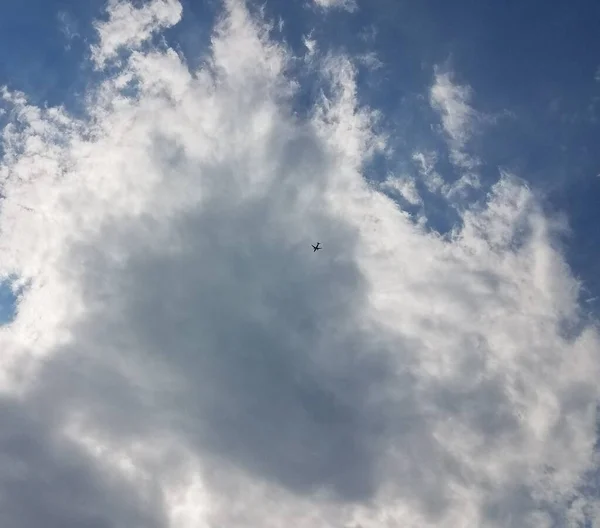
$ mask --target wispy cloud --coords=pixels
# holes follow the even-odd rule
[[[448,186],[444,183],[443,177],[436,171],[437,156],[435,152],[431,151],[426,151],[422,152],[418,151],[413,153],[412,158],[413,162],[416,164],[418,171],[424,182],[427,188],[430,192],[434,193],[441,189],[445,189],[447,193]]]
[[[25,286],[14,322],[0,329],[2,415],[10,433],[0,434],[0,459],[7,462],[0,478],[0,496],[11,502],[0,513],[4,525],[31,528],[53,521],[67,527],[96,524],[105,526],[376,527],[385,519],[403,526],[547,526],[594,514],[595,504],[580,489],[594,462],[600,345],[597,329],[579,318],[578,285],[554,242],[556,226],[546,218],[531,192],[510,174],[504,174],[481,209],[467,211],[452,237],[442,238],[413,223],[394,202],[365,181],[361,171],[370,156],[385,146],[385,137],[373,132],[378,113],[358,105],[353,60],[342,56],[314,57],[328,88],[305,120],[293,113],[296,80],[287,76],[291,52],[271,38],[263,22],[252,18],[241,1],[226,1],[205,66],[193,72],[171,48],[149,46],[150,36],[180,19],[179,3],[155,0],[139,8],[113,1],[92,58],[100,69],[121,53],[117,71],[87,93],[87,118],[76,118],[60,108],[35,108],[23,94],[4,94],[12,121],[3,133],[4,156],[0,171],[7,197],[0,211],[0,275],[19,278]],[[444,111],[444,127],[455,145],[465,145],[473,122],[464,92],[440,77],[435,95]],[[432,176],[434,160],[424,154],[414,161]],[[15,200],[32,206],[37,215],[11,205]],[[319,240],[325,248],[314,255],[309,245]],[[416,201],[409,182],[400,190]]]
[[[358,8],[357,4],[355,0],[313,0],[316,5],[321,8],[326,9],[341,9],[352,12],[356,11]]]
[[[452,74],[449,72],[441,72],[436,68],[434,83],[431,88],[430,98],[433,106],[440,111],[442,117],[443,127],[449,137],[457,146],[462,147],[466,144],[471,135],[477,119],[477,113],[469,104],[472,91],[469,86],[455,84],[452,79]]]
[[[442,126],[450,148],[450,157],[453,163],[463,169],[473,170],[480,164],[477,158],[467,153],[466,148],[472,135],[476,130],[477,125],[481,122],[481,116],[470,104],[472,89],[467,85],[462,85],[454,83],[452,71],[442,71],[439,67],[435,67],[434,81],[430,89],[430,102],[433,108],[439,112],[442,120]]]
[[[398,193],[412,205],[418,205],[424,203],[418,192],[415,180],[409,177],[399,177],[389,176],[381,185],[382,188],[394,191]]]
[[[67,11],[60,11],[57,16],[58,21],[61,32],[63,33],[66,39],[66,50],[70,49],[71,43],[75,38],[80,37],[78,30],[78,24],[75,18]]]

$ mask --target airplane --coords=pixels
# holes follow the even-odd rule
[[[317,252],[315,251],[322,249],[322,247],[319,247],[320,242],[317,242],[317,245],[312,245],[313,249],[313,252]]]

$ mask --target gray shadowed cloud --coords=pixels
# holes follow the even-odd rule
[[[43,526],[50,528],[158,528],[164,525],[164,515],[160,508],[160,501],[152,503],[144,501],[124,485],[116,474],[95,464],[75,443],[64,438],[51,423],[39,418],[36,406],[31,402],[2,398],[0,404],[0,524],[16,528],[32,528]]]
[[[301,494],[323,489],[343,500],[367,500],[376,490],[381,455],[390,439],[393,409],[374,400],[392,389],[400,380],[391,373],[389,351],[360,328],[362,307],[367,301],[367,283],[353,260],[355,232],[343,222],[320,212],[319,177],[319,145],[305,136],[283,150],[292,156],[300,156],[300,142],[305,145],[303,154],[312,159],[314,182],[283,176],[254,199],[236,201],[235,174],[222,169],[212,179],[228,190],[220,197],[213,197],[200,211],[183,214],[172,220],[165,231],[150,218],[128,224],[121,219],[106,223],[96,238],[74,245],[68,260],[82,263],[73,280],[84,290],[84,305],[94,308],[72,329],[77,349],[60,351],[55,383],[94,407],[99,399],[107,399],[97,420],[107,419],[106,429],[135,428],[138,419],[143,428],[126,431],[136,435],[146,427],[168,428],[205,453],[231,460],[262,478],[271,479]],[[138,385],[107,388],[106,383],[119,385],[119,374],[106,373],[113,382],[103,381],[96,357],[115,362],[124,354],[134,356],[134,362],[167,364],[176,386],[160,381],[140,394]],[[90,350],[89,364],[71,374],[77,379],[64,380],[63,363],[77,362],[82,349]],[[308,234],[318,232],[326,250],[313,255]],[[109,256],[127,251],[126,261],[115,263]],[[281,171],[294,166],[288,159],[282,159]],[[304,237],[288,227],[303,225]],[[44,378],[53,380],[50,367]],[[308,198],[298,198],[309,189]]]

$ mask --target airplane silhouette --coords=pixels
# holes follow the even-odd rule
[[[315,251],[322,249],[322,247],[319,247],[320,242],[317,242],[317,245],[312,245],[313,249],[313,252],[317,252]]]

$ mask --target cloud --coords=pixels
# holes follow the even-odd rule
[[[477,158],[469,154],[466,149],[470,139],[477,128],[478,124],[486,119],[469,104],[472,96],[472,89],[467,85],[456,84],[453,80],[453,73],[449,71],[443,71],[437,66],[434,73],[434,81],[430,89],[429,97],[431,106],[440,114],[442,121],[442,127],[447,139],[450,150],[450,160],[457,166],[469,172],[470,177],[473,177],[473,170],[477,168],[480,162]]]
[[[182,6],[178,0],[154,0],[138,8],[134,7],[130,2],[123,0],[109,0],[107,12],[109,17],[109,21],[96,23],[96,29],[99,35],[99,44],[92,48],[92,59],[97,66],[101,68],[105,66],[107,62],[117,56],[119,50],[126,48],[130,50],[138,47],[150,38],[152,34],[161,29],[175,25],[180,20],[182,13]]]
[[[444,181],[442,177],[435,169],[437,161],[437,157],[436,153],[431,151],[421,152],[418,151],[413,153],[412,157],[412,161],[417,165],[418,171],[429,191],[433,193],[442,188],[447,193],[448,186],[444,184]]]
[[[319,7],[323,9],[340,9],[352,12],[356,11],[358,8],[355,0],[314,0],[314,3]]]
[[[356,60],[363,65],[368,69],[374,71],[372,70],[377,70],[383,67],[383,63],[381,61],[374,52],[371,52],[360,55]]]
[[[596,504],[583,485],[593,470],[600,345],[597,329],[579,317],[578,287],[556,242],[562,226],[544,215],[533,194],[513,175],[503,174],[483,207],[466,209],[462,226],[445,239],[412,222],[395,203],[365,181],[361,171],[371,156],[385,146],[385,136],[373,133],[378,113],[358,105],[353,60],[339,55],[313,59],[327,88],[306,119],[293,114],[296,81],[288,76],[291,52],[271,38],[264,23],[251,17],[242,2],[226,1],[205,65],[193,72],[170,48],[139,45],[181,16],[179,3],[154,1],[139,8],[113,1],[93,56],[99,68],[122,50],[121,64],[87,94],[87,117],[76,118],[59,108],[36,108],[21,94],[4,92],[11,123],[2,133],[6,154],[0,170],[6,196],[0,211],[0,275],[19,278],[23,286],[14,322],[0,329],[3,354],[0,389],[7,403],[6,420],[33,442],[19,452],[0,434],[0,459],[22,459],[26,477],[0,485],[11,490],[35,489],[23,512],[16,497],[6,525],[39,526],[54,515],[57,523],[96,526],[382,526],[548,526],[594,515]],[[447,130],[465,139],[470,115],[455,101]],[[43,475],[56,475],[49,503],[45,489],[27,468],[44,467]],[[416,160],[432,175],[434,160],[424,155]],[[318,239],[325,248],[314,255],[309,245]]]
[[[423,203],[422,199],[419,194],[417,189],[415,180],[408,177],[388,177],[381,185],[382,188],[394,191],[398,193],[412,205],[418,205]]]
[[[143,500],[106,467],[100,468],[95,466],[77,444],[65,440],[47,423],[35,416],[34,408],[29,408],[27,403],[4,397],[0,403],[0,415],[3,425],[0,435],[0,519],[4,525],[19,528],[32,528],[42,524],[52,527],[149,527],[161,526],[160,510],[149,501]]]
[[[64,36],[66,40],[66,49],[69,50],[71,45],[71,41],[78,37],[81,37],[78,30],[78,23],[74,16],[67,11],[60,11],[57,16],[59,27]]]
[[[441,72],[436,68],[433,84],[431,88],[430,97],[432,105],[441,112],[444,130],[452,141],[461,147],[466,144],[472,133],[477,118],[477,114],[473,108],[468,104],[471,97],[472,91],[470,87],[465,85],[457,85],[452,82],[452,72]]]

